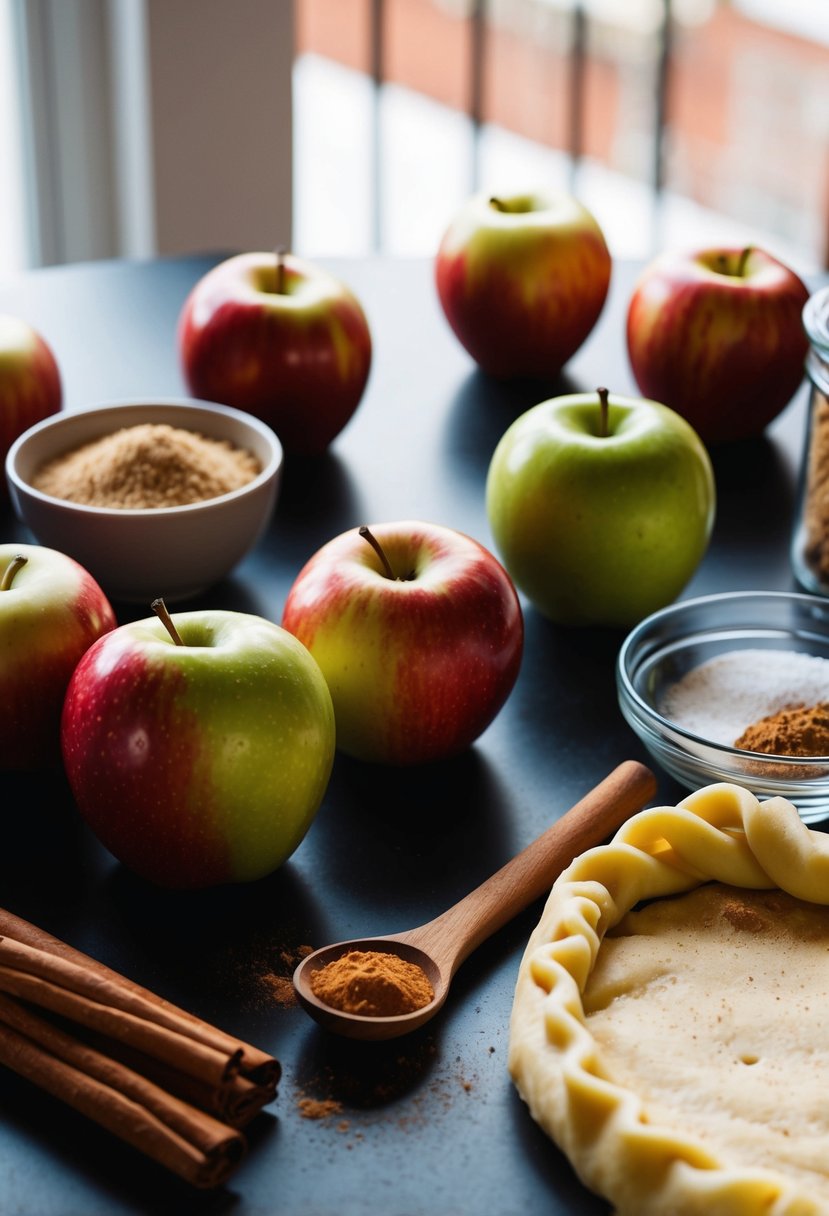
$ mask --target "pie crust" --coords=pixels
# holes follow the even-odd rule
[[[621,1216],[829,1216],[829,1102],[821,1100],[829,1077],[829,1017],[822,1018],[829,976],[829,837],[806,827],[793,804],[779,797],[761,803],[742,787],[723,782],[694,792],[675,807],[658,807],[638,813],[621,828],[610,843],[582,854],[559,876],[525,952],[519,972],[510,1027],[509,1071],[533,1118],[560,1147],[585,1185],[610,1201]],[[709,968],[711,999],[721,1003],[740,982],[756,983],[757,1001],[727,1002],[729,1018],[741,1007],[746,1026],[729,1025],[727,1039],[736,1045],[724,1053],[715,1023],[724,1020],[707,1010],[687,1035],[686,1043],[708,1034],[712,1055],[730,1056],[722,1088],[694,1096],[697,1108],[691,1118],[691,1093],[669,1079],[684,1066],[692,1089],[697,1083],[679,1031],[674,1029],[664,985],[675,983],[677,1015],[687,1002],[688,953],[679,939],[638,936],[638,974],[626,991],[625,956],[614,974],[611,956],[631,937],[671,922],[692,952],[708,950],[706,925],[716,924],[724,909],[734,928],[734,949],[750,960],[754,928],[779,935],[779,973],[765,978],[753,966]],[[786,1089],[788,1062],[798,1052],[793,1086],[805,1075],[816,1096],[816,1123],[799,1089],[788,1095],[795,1107],[787,1123],[774,1106],[766,1128],[762,1104],[752,1106],[734,1144],[717,1130],[733,1131],[727,1092],[744,1092],[742,1077],[761,1084],[768,1066]],[[609,1048],[627,1043],[641,1047],[658,1074],[664,1059],[668,1103],[648,1096],[650,1087]],[[738,1045],[749,1043],[772,1003],[785,1015],[772,1031],[776,1058],[751,1071],[758,1058]],[[796,961],[801,939],[811,943],[810,979]],[[763,1144],[765,1132],[783,1146],[782,1166]],[[614,1034],[614,1008],[625,1009],[628,1020],[623,1034]],[[649,1009],[650,991],[662,986],[662,1015]],[[805,1169],[787,1167],[801,1151],[810,1159]]]

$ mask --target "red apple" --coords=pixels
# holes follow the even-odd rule
[[[369,328],[361,304],[347,286],[318,266],[280,252],[240,254],[217,265],[197,283],[186,300],[178,323],[178,347],[184,374],[192,395],[241,409],[260,418],[275,430],[286,451],[315,455],[322,453],[351,417],[361,400],[370,370],[372,348]]]
[[[306,564],[294,582],[284,608],[283,625],[308,647],[328,682],[334,706],[339,748],[360,759],[395,764],[412,764],[444,758],[466,749],[492,721],[513,687],[519,669],[523,643],[523,621],[515,589],[499,561],[476,541],[454,530],[428,523],[406,521],[346,531],[326,544]]]
[[[115,627],[116,620],[108,599],[89,573],[67,555],[48,548],[21,544],[0,544],[0,704],[2,708],[2,729],[0,733],[0,770],[31,769],[60,761],[59,724],[65,693],[74,670],[86,651],[97,639]]]
[[[757,436],[787,405],[803,378],[807,344],[801,313],[810,293],[794,271],[761,249],[749,247],[666,253],[650,264],[639,278],[630,301],[627,318],[627,344],[632,369],[642,394],[665,404],[683,416],[708,444]]]
[[[252,614],[216,610],[181,613],[170,618],[158,601],[153,606],[161,616],[122,625],[90,648],[72,676],[63,710],[61,740],[67,776],[81,814],[106,847],[128,867],[149,880],[168,887],[192,888],[257,879],[275,869],[298,847],[322,802],[334,758],[334,718],[329,692],[315,661],[295,638],[275,624]]]
[[[7,452],[16,438],[36,422],[59,411],[62,403],[62,386],[57,364],[51,349],[41,335],[22,319],[5,314],[0,316],[0,465],[4,464]],[[7,492],[5,478],[0,478],[0,498]]]
[[[453,219],[441,241],[435,264],[437,290],[443,310],[458,339],[483,370],[496,377],[554,378],[591,332],[603,308],[610,280],[611,258],[597,221],[581,203],[567,194],[540,191],[533,194],[493,197],[483,194],[473,196]]]

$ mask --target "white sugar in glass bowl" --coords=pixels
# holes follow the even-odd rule
[[[743,750],[732,745],[747,726],[787,705],[829,702],[829,600],[796,592],[728,592],[679,602],[646,618],[629,633],[619,652],[616,671],[618,698],[623,715],[657,763],[679,783],[692,790],[717,781],[735,782],[762,798],[782,796],[793,802],[805,823],[829,818],[829,756],[786,757]]]
[[[113,600],[148,603],[160,596],[171,603],[195,596],[225,577],[256,544],[273,515],[283,464],[283,451],[277,436],[268,426],[246,413],[222,405],[187,399],[149,399],[117,402],[60,412],[34,425],[13,443],[6,458],[6,474],[14,510],[42,545],[67,553],[85,567]],[[34,488],[32,480],[47,461],[124,428],[148,423],[169,425],[246,450],[255,455],[261,470],[250,482],[223,495],[182,506],[129,509],[89,506],[51,496]]]

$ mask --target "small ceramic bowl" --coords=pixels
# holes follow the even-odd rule
[[[805,823],[829,818],[829,756],[786,757],[745,750],[732,746],[747,726],[786,706],[829,701],[829,600],[804,594],[780,592],[734,592],[681,601],[646,618],[630,632],[619,652],[616,676],[621,713],[659,765],[688,790],[722,780],[741,785],[760,797],[784,796],[795,805]]]
[[[159,595],[171,602],[193,597],[226,576],[257,542],[272,516],[282,471],[283,453],[279,439],[269,427],[246,413],[217,404],[193,400],[151,399],[117,402],[61,412],[31,427],[14,442],[7,455],[6,472],[13,508],[41,544],[69,554],[85,567],[113,600],[149,603]],[[30,482],[46,461],[121,429],[145,423],[171,425],[248,450],[257,458],[262,471],[246,485],[220,496],[188,505],[145,509],[117,509],[83,505],[48,495],[34,488]]]

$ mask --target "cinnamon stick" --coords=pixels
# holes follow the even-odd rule
[[[9,997],[0,995],[0,1062],[107,1129],[197,1187],[208,1188],[223,1183],[244,1155],[245,1141],[239,1132],[168,1094],[144,1078],[89,1047],[82,1044]]]
[[[238,1068],[238,1056],[229,1057],[202,1044],[135,1015],[94,1001],[34,975],[0,964],[0,991],[10,994],[130,1046],[216,1088],[221,1087]],[[2,938],[0,949],[8,940]]]
[[[226,1051],[229,1056],[241,1051],[238,1067],[240,1075],[266,1087],[274,1086],[278,1081],[281,1069],[277,1060],[260,1049],[234,1037],[167,1001],[43,930],[8,911],[0,907],[0,935],[72,964],[76,964],[90,977],[109,982],[122,994],[128,993],[148,1001],[150,1009],[144,1008],[144,1015],[162,1025],[173,1025],[164,1017],[173,1016],[181,1033],[185,1033],[182,1022],[189,1028],[189,1034],[196,1040]]]
[[[242,1057],[242,1047],[234,1042],[228,1042],[227,1036],[207,1024],[195,1025],[175,1011],[130,990],[125,984],[123,978],[98,974],[86,966],[8,937],[0,937],[0,971],[9,968],[51,982],[59,988],[100,1005],[135,1016],[155,1026],[165,1028],[209,1048],[237,1070]]]
[[[193,1105],[209,1112],[234,1128],[243,1128],[267,1105],[276,1098],[277,1088],[276,1081],[262,1086],[241,1075],[234,1076],[225,1084],[217,1088],[146,1055],[124,1043],[111,1040],[84,1029],[83,1033],[86,1041]]]
[[[243,1155],[246,1143],[238,1130],[275,1097],[281,1067],[275,1058],[181,1009],[12,913],[0,908],[0,1063],[25,1076],[200,1188],[222,1183]]]

